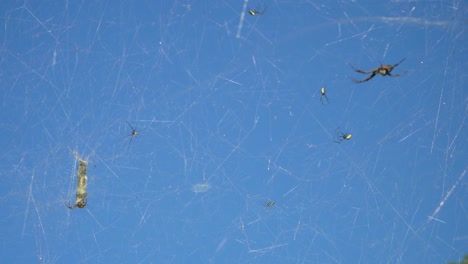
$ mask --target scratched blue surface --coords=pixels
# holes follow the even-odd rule
[[[466,3],[459,1],[344,1],[185,1],[50,1],[1,4],[0,117],[0,152],[1,258],[3,263],[445,263],[468,254],[467,125],[467,91]],[[87,208],[70,210],[64,205],[75,202],[78,162],[75,155],[87,161]],[[392,65],[406,57],[405,61],[391,71],[399,77],[379,76],[358,85],[351,81],[369,76],[353,71],[353,67],[368,71],[383,65]],[[251,17],[248,10],[264,12]],[[348,132],[353,137],[338,143]],[[328,100],[320,98],[324,86]]]

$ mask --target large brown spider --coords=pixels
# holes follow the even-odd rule
[[[383,76],[387,76],[396,77],[402,75],[400,74],[391,74],[392,70],[400,64],[405,60],[405,58],[393,65],[384,65],[380,64],[380,67],[368,71],[364,71],[359,69],[352,66],[353,70],[356,72],[364,74],[372,74],[363,80],[359,80],[351,79],[356,83],[360,83],[368,81],[373,78],[376,74],[379,74]]]

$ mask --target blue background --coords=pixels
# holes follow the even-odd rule
[[[3,1],[0,5],[1,24],[0,163],[1,263],[443,263],[461,258],[468,250],[467,111],[468,107],[467,70],[466,1],[194,1]],[[64,204],[75,200],[78,164],[74,152],[88,161],[88,207],[68,210]],[[368,82],[356,85],[351,79],[364,79],[367,75],[354,72],[351,66],[366,70],[392,63],[407,59],[392,71],[401,77],[376,76]],[[336,144],[338,133],[352,133],[352,139]],[[320,103],[320,89],[325,86],[329,102]],[[250,16],[248,9],[267,10],[263,15]],[[140,133],[131,137],[132,127]],[[274,206],[263,206],[273,200]]]

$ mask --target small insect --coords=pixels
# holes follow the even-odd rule
[[[274,205],[276,203],[273,201],[269,201],[269,202],[264,204],[264,207],[269,207]]]
[[[326,94],[326,92],[325,87],[322,87],[321,90],[321,95],[320,100],[322,104],[324,104],[324,100],[323,100],[325,97],[326,102],[329,103],[329,100]]]
[[[254,16],[257,15],[261,15],[265,13],[267,9],[267,8],[266,4],[263,9],[264,10],[259,11],[259,8],[256,9],[258,10],[253,9],[249,9],[249,11],[248,11],[250,15]]]
[[[380,67],[367,71],[361,70],[352,66],[353,70],[356,72],[364,74],[371,74],[366,78],[362,80],[357,80],[353,79],[353,82],[358,83],[366,82],[373,78],[375,75],[379,74],[383,76],[387,76],[396,77],[402,75],[400,74],[391,74],[392,70],[400,64],[405,60],[405,58],[393,65],[384,65],[380,64]]]
[[[335,138],[334,142],[339,143],[340,143],[345,140],[350,140],[352,136],[352,134],[350,133],[345,133],[341,132],[341,131],[338,127],[335,132],[336,134],[336,140]]]
[[[87,197],[87,162],[78,158],[79,162],[78,175],[77,187],[76,192],[76,200],[73,206],[72,204],[71,206],[70,201],[68,204],[64,204],[70,209],[73,209],[77,207],[80,208],[84,208],[86,205],[87,201],[86,197]]]

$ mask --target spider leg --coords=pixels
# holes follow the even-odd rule
[[[65,203],[64,203],[66,207],[70,209],[74,209],[76,206],[76,204],[72,206],[71,207],[71,203],[69,201],[68,205]]]
[[[128,146],[127,145],[127,149],[128,149],[131,143],[134,136],[133,133],[129,135],[131,136]]]
[[[263,7],[259,4],[257,7],[257,9],[256,13],[259,14],[264,14],[267,9],[268,6],[265,4]]]
[[[386,74],[392,77],[397,77],[402,75],[400,74],[392,74],[389,72]]]
[[[133,133],[134,130],[135,131],[136,131],[130,124],[128,121],[127,123],[131,128]]]
[[[323,102],[323,98],[325,98],[326,102],[329,103],[328,97],[324,94],[325,95],[322,95],[320,99],[322,104],[325,104]]]
[[[366,71],[358,69],[354,69],[354,71],[360,73],[365,74],[369,74],[373,72],[372,70],[370,71]]]
[[[343,136],[342,138],[343,133],[340,129],[339,126],[335,131],[335,137],[334,142],[340,144],[343,140]]]
[[[401,64],[406,58],[403,58],[402,60],[397,63],[393,65],[393,69],[394,68]]]
[[[368,71],[362,70],[350,64],[351,68],[356,72],[364,74],[370,74],[376,71],[379,68],[373,69]]]
[[[364,74],[370,74],[375,72],[376,71],[378,70],[376,69],[375,69],[367,71],[361,70],[357,68],[352,67],[354,68],[352,69],[356,72]]]
[[[372,72],[372,74],[365,79],[363,80],[354,80],[353,78],[353,82],[357,83],[361,83],[366,82],[373,78],[376,74],[376,72]]]

